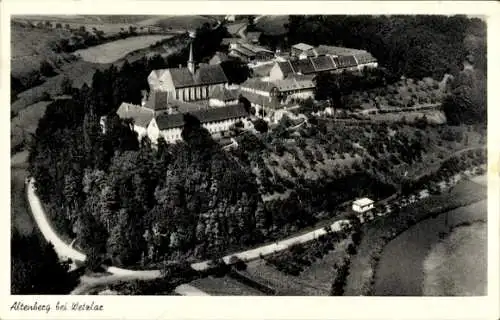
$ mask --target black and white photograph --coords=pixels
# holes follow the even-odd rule
[[[10,15],[10,295],[217,296],[331,296],[481,297],[488,295],[487,16],[462,14],[279,14],[172,15],[158,10],[158,15],[120,14],[29,14]]]

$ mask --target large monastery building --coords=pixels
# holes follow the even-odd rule
[[[189,61],[186,67],[173,68],[156,70],[152,71],[148,77],[148,83],[151,91],[158,91],[167,92],[169,98],[181,101],[192,101],[205,100],[209,99],[210,93],[217,87],[223,87],[229,82],[222,68],[219,64],[211,65],[203,64],[196,68],[193,59],[192,43],[190,49]]]

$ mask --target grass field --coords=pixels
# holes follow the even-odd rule
[[[61,64],[72,59],[69,54],[58,54],[51,50],[51,44],[56,42],[63,38],[70,38],[71,32],[64,30],[50,30],[34,28],[26,28],[12,22],[11,27],[11,75],[16,78],[22,78],[39,69],[42,61],[48,61]]]
[[[66,65],[62,69],[61,74],[47,79],[46,81],[39,85],[33,87],[18,94],[17,97],[18,99],[11,104],[11,110],[17,112],[35,103],[40,101],[43,94],[45,91],[51,95],[58,95],[61,91],[61,83],[65,76],[69,78],[73,83],[73,87],[81,87],[84,83],[91,84],[92,78],[95,71],[99,69],[102,70],[110,66],[109,65],[103,64],[95,64],[84,61],[77,61]]]
[[[132,37],[115,41],[92,47],[75,51],[75,54],[83,59],[83,60],[94,63],[112,63],[119,59],[121,59],[129,53],[149,46],[155,43],[173,37],[168,35],[144,35],[142,36]]]
[[[477,222],[467,226],[461,226],[457,227],[441,242],[434,245],[424,262],[424,272],[423,295],[430,296],[464,296],[485,295],[487,286],[487,223],[481,222]]]
[[[271,35],[278,35],[285,34],[286,30],[284,26],[285,23],[288,23],[288,15],[267,15],[259,19],[256,23],[256,27],[261,30],[266,34]]]
[[[11,149],[26,143],[30,134],[34,134],[38,125],[39,119],[44,115],[46,108],[51,102],[49,101],[41,101],[30,106],[20,111],[17,116],[11,119]]]

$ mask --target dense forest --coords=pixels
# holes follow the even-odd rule
[[[12,229],[11,242],[12,253],[11,262],[11,293],[27,295],[34,294],[68,294],[78,283],[77,277],[70,273],[68,273],[69,265],[65,263],[60,263],[57,255],[52,245],[42,241],[39,236],[35,234],[27,236],[23,236],[18,233],[16,229]]]

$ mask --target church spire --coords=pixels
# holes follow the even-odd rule
[[[195,64],[193,56],[193,41],[192,39],[190,46],[189,59],[187,65],[188,70],[193,74],[194,74],[195,68]],[[190,34],[190,37],[194,39],[194,34]]]

